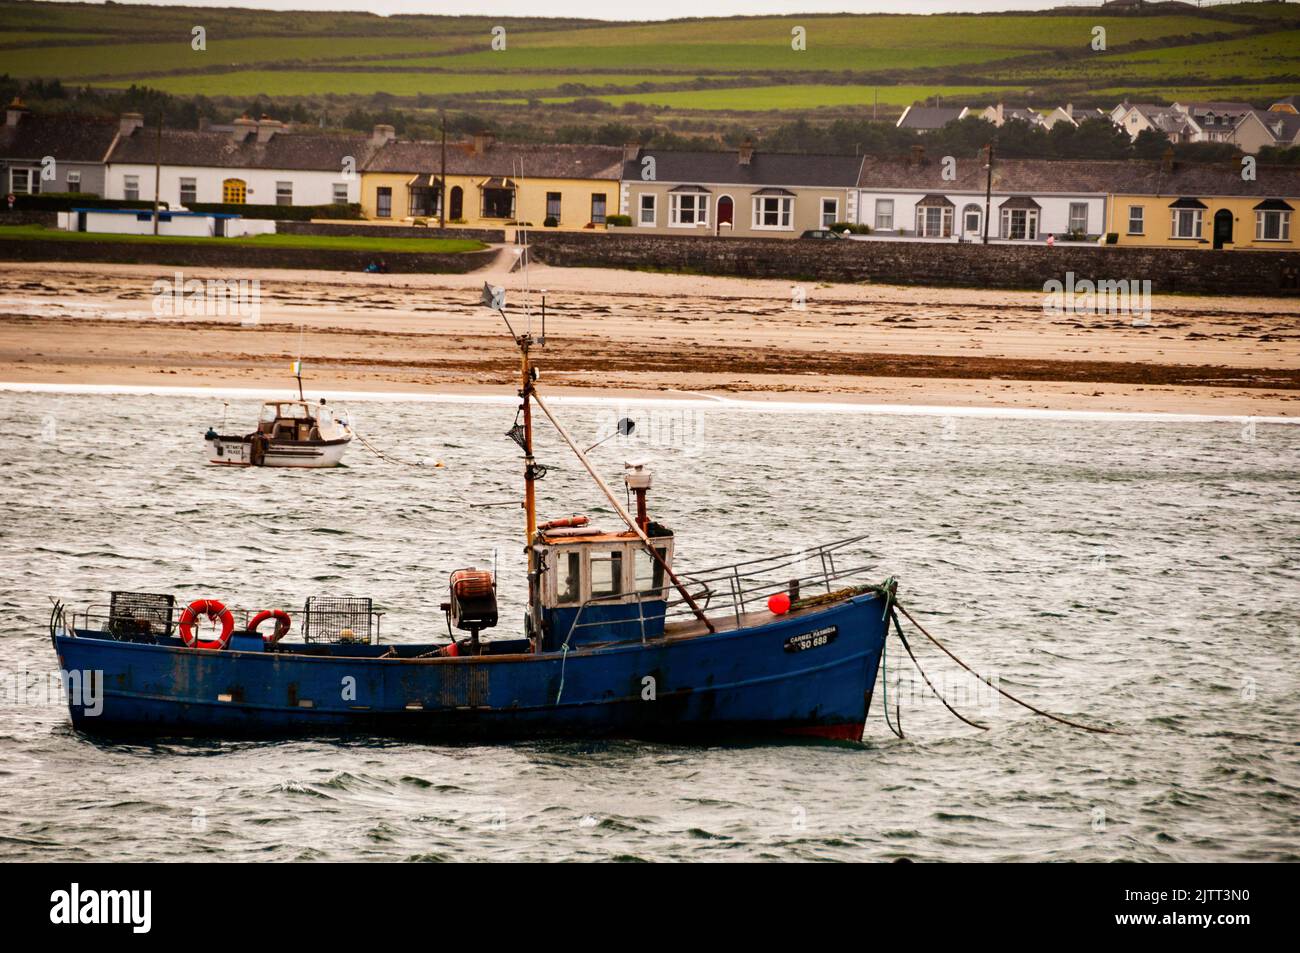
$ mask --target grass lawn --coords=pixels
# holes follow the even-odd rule
[[[416,238],[396,238],[361,236],[320,236],[277,234],[243,238],[218,238],[70,232],[36,225],[0,226],[0,240],[39,240],[176,244],[214,243],[243,246],[379,252],[459,253],[480,250],[487,247],[485,243],[471,239]]]

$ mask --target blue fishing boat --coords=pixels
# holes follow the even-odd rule
[[[285,610],[239,611],[207,597],[182,606],[171,594],[114,592],[107,605],[76,610],[56,601],[49,632],[65,678],[72,723],[83,732],[237,736],[359,732],[441,739],[595,736],[701,738],[805,736],[858,741],[863,733],[887,631],[895,584],[865,581],[870,568],[853,557],[863,537],[695,572],[676,570],[676,535],[648,515],[652,474],[644,462],[625,465],[623,480],[636,514],[625,507],[540,394],[532,358],[533,334],[516,334],[505,313],[500,289],[485,288],[484,300],[502,316],[520,352],[520,407],[510,435],[521,448],[528,603],[518,638],[482,638],[498,621],[496,570],[464,568],[448,576],[445,637],[421,631],[390,642],[380,637],[381,614],[367,598],[311,596],[299,618],[300,638],[287,639],[295,621]],[[538,524],[535,485],[544,470],[533,456],[534,408],[543,413],[604,494],[620,523],[602,529],[581,515]]]

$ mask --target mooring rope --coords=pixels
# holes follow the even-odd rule
[[[1122,732],[1112,729],[1086,725],[1046,712],[1018,698],[972,669],[925,629],[908,611],[903,605],[895,600],[894,605],[928,639],[970,674],[1012,701],[1036,714],[1062,724],[1088,732],[1106,734],[1122,734]],[[895,616],[893,621],[897,632],[909,654],[913,655],[902,633],[901,627]],[[951,712],[961,718],[952,708],[948,706]],[[961,719],[972,725],[966,718]]]
[[[941,702],[953,715],[966,724],[981,730],[989,730],[988,726],[977,723],[965,717],[955,709],[933,685],[920,665],[903,633],[895,612],[891,611],[890,617],[898,636],[909,656],[929,688]],[[901,605],[895,602],[898,609],[902,609]]]
[[[396,465],[418,468],[442,468],[443,464],[439,461],[432,464],[427,464],[421,461],[411,461],[403,460],[385,453],[374,445],[361,433],[353,429],[352,433],[357,438],[364,448],[383,461]]]

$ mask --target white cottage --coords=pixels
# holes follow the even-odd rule
[[[225,127],[211,127],[197,131],[164,129],[160,137],[156,127],[146,127],[140,114],[123,114],[120,132],[107,161],[106,198],[153,201],[156,179],[161,200],[174,207],[198,204],[317,206],[359,203],[361,198],[361,169],[374,150],[393,138],[392,126],[378,126],[370,138],[290,132],[282,123],[265,117],[257,121],[244,117]]]
[[[995,159],[991,181],[982,155],[976,158],[927,157],[918,148],[907,158],[867,158],[860,172],[858,206],[861,223],[870,226],[872,238],[902,238],[941,241],[984,241],[987,215],[989,241],[1042,242],[1052,235],[1058,240],[1097,240],[1104,228],[1110,163],[1072,160]]]

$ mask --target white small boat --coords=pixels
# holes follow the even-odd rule
[[[345,417],[339,420],[322,397],[316,406],[303,399],[265,402],[255,431],[246,435],[223,435],[210,427],[205,436],[210,464],[233,466],[302,467],[332,467],[340,465],[344,452],[354,436]]]

